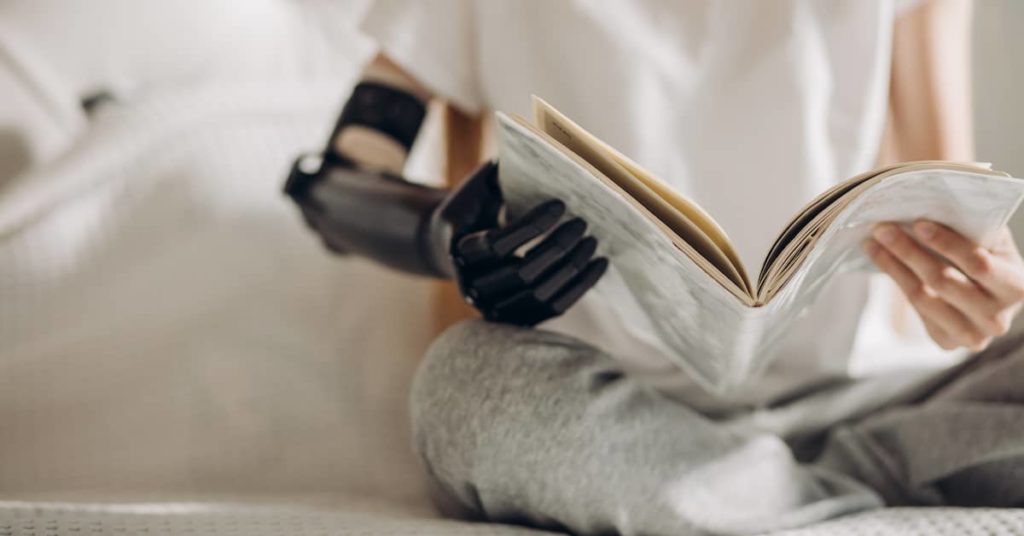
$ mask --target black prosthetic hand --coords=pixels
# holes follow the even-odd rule
[[[439,211],[440,218],[451,226],[450,252],[454,270],[462,295],[490,321],[531,326],[562,314],[599,280],[607,268],[607,258],[594,258],[597,242],[593,237],[585,237],[586,223],[578,217],[558,224],[565,212],[565,205],[557,199],[540,204],[516,220],[500,225],[498,218],[503,199],[497,181],[497,164],[489,163],[480,169],[447,199]],[[542,237],[539,241],[520,254],[519,249]]]
[[[428,188],[389,175],[363,170],[350,164],[337,162],[316,171],[302,169],[302,159],[298,160],[285,191],[298,204],[308,225],[318,234],[331,252],[360,254],[402,271],[443,278],[455,277],[464,297],[490,321],[530,326],[562,314],[599,280],[607,268],[607,259],[594,257],[597,241],[592,237],[585,237],[586,223],[577,217],[560,224],[566,205],[556,199],[539,205],[515,221],[500,224],[503,201],[498,183],[496,163],[487,163],[453,191]],[[542,239],[521,254],[522,247],[538,239]]]

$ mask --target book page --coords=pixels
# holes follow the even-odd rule
[[[820,194],[793,217],[776,239],[763,262],[758,277],[758,288],[763,287],[770,268],[782,252],[812,220],[832,204],[861,183],[881,173],[899,166],[894,165],[884,168],[870,171],[839,183]]]
[[[534,120],[537,127],[595,166],[641,203],[731,279],[753,296],[755,290],[737,253],[723,230],[699,206],[682,196],[562,114],[542,99],[533,95]]]
[[[540,137],[548,149],[560,153],[588,171],[592,182],[603,184],[606,190],[625,202],[638,216],[646,219],[659,230],[676,249],[687,257],[708,276],[738,298],[742,303],[751,304],[755,301],[752,293],[721,270],[716,265],[670,227],[637,198],[581,156],[519,116],[506,116],[502,113],[498,119],[505,119],[529,131],[534,135]],[[603,210],[586,211],[585,220],[591,225],[593,219],[604,217]],[[556,188],[560,186],[556,181],[563,178],[554,175],[536,177],[533,179],[542,182],[546,180],[552,181],[550,186]],[[602,201],[596,197],[579,204],[585,207],[588,203],[593,210],[602,206],[594,201]],[[568,198],[556,194],[548,197],[561,199],[568,203]],[[635,181],[628,181],[629,186],[638,186]],[[577,196],[580,191],[566,192]],[[587,195],[594,196],[594,191]],[[633,191],[640,192],[639,187]],[[724,257],[718,255],[719,261]]]

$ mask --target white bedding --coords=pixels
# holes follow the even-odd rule
[[[399,276],[366,263],[329,257],[279,190],[293,155],[320,146],[348,82],[337,79],[318,82],[218,83],[145,94],[134,101],[103,110],[83,137],[62,158],[21,176],[0,194],[0,493],[17,498],[87,496],[245,494],[373,496],[425,510],[422,480],[407,435],[405,398],[412,369],[430,337],[427,314],[431,288],[423,281]]]
[[[200,535],[243,534],[248,536],[326,534],[389,536],[435,534],[477,536],[503,536],[552,534],[509,525],[485,524],[418,518],[371,508],[335,507],[309,507],[197,503],[103,504],[0,503],[0,534],[19,536],[51,535],[108,534]],[[1024,533],[1024,510],[959,509],[955,508],[896,508],[867,512],[800,529],[776,533],[771,536],[1018,536]]]

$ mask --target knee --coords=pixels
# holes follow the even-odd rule
[[[582,342],[568,336],[544,330],[473,320],[457,323],[439,336],[428,349],[417,372],[413,387],[412,398],[414,407],[428,408],[443,406],[449,410],[460,401],[465,402],[476,396],[484,396],[498,384],[556,366],[564,366],[568,362],[577,362],[583,355],[592,359],[597,352]]]
[[[515,351],[512,342],[524,329],[478,321],[465,321],[450,328],[434,341],[424,356],[413,382],[410,403],[415,448],[431,480],[433,500],[447,516],[472,518],[480,512],[479,499],[473,483],[474,462],[476,455],[477,436],[486,423],[487,390],[497,388],[503,375],[496,369],[500,360],[511,358]]]
[[[582,411],[590,389],[609,383],[610,359],[586,344],[568,336],[542,330],[477,321],[469,321],[455,325],[440,336],[427,351],[414,379],[411,395],[411,414],[416,451],[434,479],[451,490],[464,502],[472,503],[470,485],[478,468],[475,463],[482,457],[500,463],[495,451],[507,452],[503,444],[510,431],[531,427],[535,432],[549,421],[536,422],[538,413],[556,413],[568,420],[571,407]]]
[[[479,381],[493,376],[493,371],[489,371],[488,367],[494,365],[497,358],[507,357],[515,351],[510,340],[525,329],[477,320],[468,320],[450,327],[431,344],[420,363],[412,388],[412,400],[414,415],[422,415],[433,409],[453,409],[457,401],[471,394],[473,388]]]
[[[456,433],[466,434],[463,426],[476,419],[479,412],[479,397],[484,396],[485,386],[500,381],[501,375],[495,368],[514,351],[512,340],[524,329],[476,320],[472,320],[453,325],[435,340],[424,355],[414,378],[411,394],[411,410],[417,445],[423,455],[429,439],[451,441]]]

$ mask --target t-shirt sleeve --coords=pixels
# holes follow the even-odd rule
[[[448,100],[457,107],[470,112],[479,111],[483,106],[478,80],[475,11],[472,0],[375,0],[369,7],[361,25],[362,31],[378,44],[380,50],[437,95]]]

